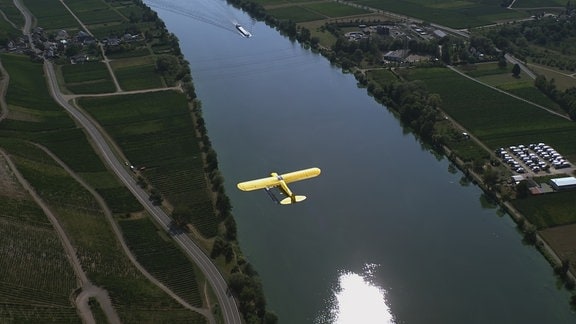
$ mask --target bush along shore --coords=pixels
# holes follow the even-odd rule
[[[214,216],[219,221],[213,225],[214,231],[203,232],[205,239],[207,235],[210,240],[208,249],[211,257],[217,263],[227,279],[230,291],[237,299],[244,319],[248,323],[276,323],[278,320],[276,315],[266,309],[266,302],[261,282],[257,272],[243,256],[237,238],[236,223],[231,212],[232,206],[224,188],[224,178],[218,168],[217,153],[212,147],[202,113],[202,104],[196,94],[189,65],[181,53],[178,41],[174,35],[165,30],[165,26],[154,12],[148,14],[156,17],[156,23],[164,29],[168,36],[172,48],[171,52],[175,54],[177,61],[161,56],[162,62],[157,62],[157,66],[167,66],[164,71],[180,84],[187,98],[194,126],[202,155],[204,168],[202,170],[208,182],[208,189],[211,193]],[[189,215],[194,213],[190,206],[176,206],[171,214],[176,226],[186,230],[196,225]],[[140,0],[135,1],[141,4]]]
[[[81,32],[83,28],[65,7],[57,2],[33,1],[25,5],[44,28],[35,28],[31,39],[37,49],[43,51],[43,56],[36,53],[24,42],[18,41],[20,31],[14,31],[14,41],[2,38],[1,42],[13,46],[13,54],[4,54],[3,61],[24,59],[27,53],[35,63],[48,58],[55,63],[62,83],[68,94],[83,95],[75,101],[98,121],[129,161],[138,161],[136,167],[127,163],[134,171],[138,184],[150,194],[150,200],[170,212],[174,229],[187,231],[212,259],[228,282],[230,293],[236,297],[245,323],[277,323],[277,316],[268,310],[259,274],[243,256],[237,238],[236,224],[231,211],[232,207],[224,188],[224,179],[218,168],[218,157],[211,144],[202,114],[202,105],[196,94],[189,65],[183,56],[176,36],[170,33],[157,14],[140,0],[124,1],[104,0],[97,4],[75,3],[71,10],[77,12],[92,34]],[[32,140],[45,144],[67,163],[92,177],[95,183],[114,182],[112,177],[90,147],[82,133],[52,100],[47,91],[44,97],[10,95],[9,105],[33,108],[37,106],[52,110],[58,118],[33,119],[24,121],[8,118],[2,120],[0,131],[3,146],[24,139]],[[149,223],[141,220],[141,208],[124,187],[99,189],[128,237],[130,248],[135,249],[146,248],[138,235],[144,233],[155,234]],[[67,48],[59,45],[48,49],[48,38],[56,44],[56,37],[66,37],[65,28],[77,34]],[[112,96],[88,96],[94,94],[147,89],[170,90]],[[64,19],[43,15],[48,5]],[[35,74],[41,79],[41,64],[34,63]],[[182,256],[166,253],[165,257],[179,262]],[[44,81],[34,79],[38,89],[46,89]],[[169,269],[157,266],[159,277],[167,273]],[[13,76],[9,85],[17,84],[22,77]],[[55,129],[56,140],[44,134]],[[73,138],[75,142],[70,146],[61,138]],[[12,64],[11,68],[30,66],[26,63]],[[156,237],[156,246],[168,246]],[[189,298],[197,304],[201,304],[196,295]],[[111,275],[102,280],[121,280]],[[174,287],[174,278],[164,278]],[[24,85],[32,84],[31,79],[20,83]],[[186,268],[188,277],[192,277],[190,268]],[[126,308],[122,311],[129,316],[130,310]],[[108,67],[102,63],[112,60]],[[170,158],[163,158],[168,150]],[[218,306],[211,309],[218,314]],[[128,302],[131,298],[119,298]]]

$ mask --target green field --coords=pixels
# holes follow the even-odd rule
[[[273,16],[282,20],[289,20],[298,23],[341,17],[357,15],[370,13],[370,11],[334,2],[311,2],[302,3],[294,2],[293,5],[276,7],[272,7],[266,10]],[[263,5],[269,5],[267,3]]]
[[[2,55],[3,62],[11,77],[7,98],[10,111],[8,118],[0,123],[0,146],[11,154],[19,170],[46,202],[50,204],[76,249],[81,262],[90,279],[98,286],[106,287],[123,321],[143,323],[168,322],[204,323],[205,319],[201,316],[183,308],[142,276],[125,256],[98,204],[92,195],[38,147],[25,140],[41,143],[62,159],[69,166],[84,176],[107,201],[113,212],[123,217],[128,213],[143,210],[138,202],[117,180],[107,172],[99,157],[93,151],[84,134],[70,119],[47,95],[46,83],[38,79],[42,74],[41,65],[33,63],[23,56]],[[19,262],[20,267],[34,266],[39,271],[46,271],[41,275],[28,277],[31,287],[37,286],[44,287],[44,278],[51,278],[51,283],[67,288],[63,298],[54,293],[48,297],[40,293],[35,294],[38,298],[60,300],[58,306],[29,305],[19,302],[25,299],[34,300],[34,290],[25,287],[17,289],[3,282],[0,289],[14,289],[12,293],[1,292],[0,297],[6,300],[0,307],[0,319],[15,319],[28,318],[35,322],[78,322],[75,308],[70,303],[70,294],[72,290],[63,285],[53,272],[52,266],[41,266],[28,262]],[[36,242],[45,249],[59,243],[58,239],[49,241],[45,229],[38,231],[32,226],[41,226],[32,217],[36,210],[33,205],[3,198],[0,193],[0,211],[1,231],[10,230],[10,234],[3,235],[0,253],[3,247],[22,245],[22,249],[29,248],[28,244]],[[4,263],[1,269],[19,276],[32,271],[18,268],[13,264]],[[22,231],[33,232],[34,240],[20,240],[25,236]],[[82,81],[82,74],[71,72],[68,77]],[[18,230],[12,230],[15,216],[22,220],[17,224]],[[35,120],[12,120],[13,115]],[[0,263],[13,261],[0,255]],[[38,96],[23,96],[19,94],[36,92]],[[46,294],[51,294],[54,289],[46,286]],[[146,254],[146,246],[141,246],[141,253]],[[164,250],[167,254],[179,251]],[[61,263],[54,262],[53,266],[62,266]],[[191,129],[189,122],[185,125]],[[26,127],[9,127],[18,125]]]
[[[510,65],[504,68],[500,68],[496,62],[488,63],[469,65],[458,68],[468,75],[475,78],[480,81],[508,92],[562,114],[565,113],[558,104],[553,101],[536,88],[532,79],[522,71],[518,77],[514,77],[511,72],[512,66]]]
[[[135,322],[178,321],[186,319],[195,323],[202,322],[202,317],[195,313],[187,311],[147,280],[130,262],[123,252],[118,241],[111,230],[111,226],[103,215],[100,207],[90,193],[73,179],[61,168],[52,164],[41,163],[18,157],[15,161],[19,170],[41,196],[43,200],[50,204],[54,213],[63,227],[75,248],[79,259],[85,271],[94,284],[106,288],[122,320],[126,322]]]
[[[37,26],[41,27],[47,31],[54,30],[66,30],[70,32],[74,30],[80,30],[80,25],[68,10],[58,1],[34,0],[26,0],[25,5],[38,21]]]
[[[175,247],[174,243],[167,236],[164,232],[160,230],[147,218],[130,220],[121,220],[119,223],[121,227],[128,245],[136,256],[138,260],[150,273],[191,305],[198,307],[202,307],[202,301],[201,294],[194,269],[185,254]]]
[[[16,39],[20,34],[16,27],[10,23],[5,19],[0,19],[0,42],[5,45],[10,40]],[[21,16],[9,13],[12,16],[7,19],[13,19],[11,22],[15,24],[21,24],[22,20]],[[6,14],[6,10],[12,11],[13,7],[6,4],[0,2],[0,10]]]
[[[296,23],[311,21],[320,20],[327,18],[319,13],[314,12],[302,7],[296,6],[291,6],[289,7],[283,7],[275,9],[271,9],[267,10],[269,14],[281,20],[290,20]]]
[[[155,70],[155,64],[149,64],[147,65],[135,66],[113,69],[121,88],[125,91],[147,89],[163,87],[164,85],[162,78]]]
[[[111,81],[110,75],[106,65],[102,62],[90,62],[92,63],[76,64],[67,64],[61,66],[61,70],[66,84],[86,82],[90,81],[101,80]]]
[[[132,164],[139,168],[144,167],[143,175],[175,206],[182,206],[194,212],[189,220],[204,236],[211,237],[216,235],[219,220],[215,217],[204,174],[201,154],[198,141],[195,134],[186,99],[182,94],[172,91],[116,97],[102,98],[84,98],[78,102],[99,121],[119,145]]]
[[[46,83],[43,77],[43,66],[39,63],[31,63],[27,56],[6,54],[2,54],[0,57],[5,67],[10,75],[10,81],[6,97],[7,102],[15,106],[28,107],[43,111],[50,110],[61,110],[59,106],[53,101],[46,87]]]
[[[530,199],[518,199],[513,201],[514,207],[527,217],[530,222],[540,229],[556,226],[571,224],[576,222],[576,216],[574,212],[576,209],[576,191],[565,192],[528,197]]]
[[[66,3],[70,9],[74,12],[85,25],[104,24],[121,22],[125,20],[124,16],[119,15],[115,10],[111,10],[105,2],[101,0],[67,0]]]
[[[51,224],[43,212],[20,185],[16,178],[9,169],[3,156],[0,156],[0,178],[3,178],[3,185],[0,189],[0,245],[0,322],[24,322],[80,323],[75,308],[70,301],[69,297],[77,287],[76,278],[60,241]]]
[[[544,75],[547,80],[555,79],[555,84],[558,90],[563,91],[567,89],[572,87],[576,87],[576,76],[572,75],[571,77],[572,72],[562,71],[553,68],[547,67],[540,65],[532,63],[528,64],[529,68],[537,73],[537,74]]]
[[[423,80],[431,92],[440,94],[443,102],[442,109],[466,128],[492,149],[504,146],[514,145],[523,143],[544,142],[548,143],[570,159],[576,160],[576,127],[573,122],[563,119],[516,99],[490,89],[444,68],[410,70],[409,79],[414,80]],[[470,94],[474,94],[471,98]]]
[[[21,13],[16,7],[12,1],[6,0],[0,0],[0,10],[2,11],[9,21],[13,23],[17,26],[24,26],[24,18]],[[10,29],[17,33],[14,35],[20,35],[20,31],[15,28],[5,20],[3,18],[0,24],[0,33],[7,33]]]
[[[436,23],[454,28],[467,28],[491,24],[497,21],[518,19],[528,17],[528,14],[503,8],[500,6],[501,0],[460,1],[444,0],[437,1],[431,0],[415,0],[407,1],[385,0],[357,0],[352,2],[361,5],[418,18],[424,21]]]
[[[378,70],[372,70],[367,72],[367,75],[369,79],[379,84],[385,84],[390,82],[397,81],[398,79],[390,70],[386,69],[382,69]]]
[[[567,1],[561,0],[521,0],[523,1],[518,1],[514,3],[513,8],[523,8],[552,7],[558,7],[565,8]]]
[[[69,297],[76,288],[76,280],[70,264],[59,239],[47,220],[41,209],[30,201],[7,201],[5,197],[0,197],[0,202],[2,206],[0,213],[0,322],[17,323],[21,322],[64,323],[81,323],[75,309],[70,301]],[[22,211],[27,218],[33,214],[38,220],[35,225],[30,225],[29,221],[23,222],[17,219]],[[29,239],[23,240],[23,236]]]
[[[357,15],[370,13],[370,11],[333,2],[322,2],[318,3],[313,3],[303,4],[302,6],[312,11],[317,12],[323,15],[327,18],[333,18],[345,16]]]
[[[60,67],[63,78],[65,83],[65,87],[73,93],[78,94],[111,93],[115,91],[116,89],[111,76],[107,67],[103,62],[91,62],[90,63],[78,64],[67,64]]]

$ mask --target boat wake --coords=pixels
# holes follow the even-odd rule
[[[145,0],[144,3],[153,9],[159,9],[164,10],[184,16],[231,32],[238,33],[247,39],[253,35],[239,21],[239,20],[225,2],[220,0],[212,1],[203,1],[201,0],[194,3],[193,9],[188,2],[178,1],[156,0]]]

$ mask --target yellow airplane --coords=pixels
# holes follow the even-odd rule
[[[318,176],[322,171],[318,168],[310,168],[279,175],[273,171],[270,177],[253,180],[239,183],[237,186],[240,190],[249,191],[261,189],[265,189],[266,191],[275,202],[285,205],[300,202],[306,199],[306,196],[293,194],[287,185],[288,183],[311,178]],[[270,188],[278,187],[280,191],[288,197],[279,201],[270,190]]]

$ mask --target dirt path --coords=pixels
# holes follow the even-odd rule
[[[5,118],[7,117],[8,113],[8,107],[5,98],[7,90],[9,83],[9,75],[2,64],[1,60],[0,63],[0,72],[1,76],[0,83],[0,122]]]
[[[447,67],[453,71],[469,79],[482,85],[509,96],[527,103],[543,110],[547,111],[547,112],[557,116],[571,121],[570,117],[559,113],[552,110],[548,108],[532,102],[500,89],[485,83],[474,78],[462,72],[456,68],[448,65]]]
[[[72,266],[82,291],[79,295],[84,298],[77,299],[77,306],[79,314],[85,323],[96,323],[88,303],[89,297],[95,297],[98,301],[107,317],[109,323],[120,323],[119,318],[111,304],[108,294],[104,289],[95,286],[91,283],[86,275],[76,254],[76,250],[56,217],[47,205],[22,175],[11,160],[8,154],[0,148],[0,152],[4,157],[9,167],[18,181],[43,211],[50,221],[60,239],[69,260]]]
[[[158,280],[152,275],[139,263],[126,243],[119,227],[113,217],[112,213],[102,197],[87,183],[54,154],[46,148],[40,145],[35,144],[53,159],[71,176],[88,191],[92,194],[101,208],[111,226],[113,231],[117,238],[125,254],[134,265],[145,277],[187,309],[197,312],[208,318],[211,324],[215,322],[210,311],[206,309],[195,307],[185,301]],[[84,294],[85,290],[83,287],[83,292],[77,296],[77,301],[87,302],[90,295]],[[92,286],[92,290],[97,291],[98,287]]]
[[[122,90],[116,77],[110,65],[110,61],[105,54],[105,51],[103,45],[98,42],[99,43],[99,47],[103,57],[103,62],[107,67],[108,71],[111,76],[117,92],[121,92]],[[92,36],[94,35],[91,32],[75,14],[66,4],[63,0],[60,0],[60,2],[74,18],[81,26],[83,28],[85,32]]]
[[[4,20],[10,24],[14,29],[18,29],[18,26],[8,18],[4,12],[5,11],[0,10],[0,14]]]

